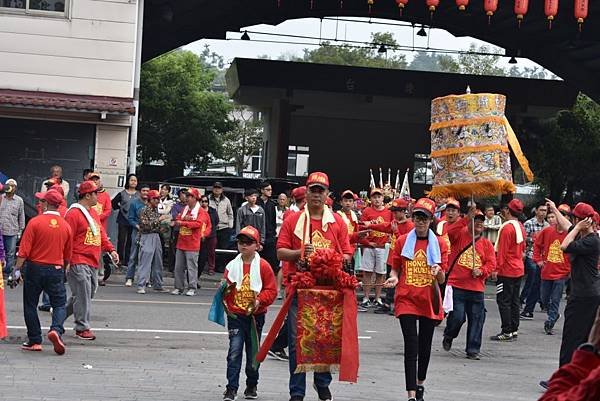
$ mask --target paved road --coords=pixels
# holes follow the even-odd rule
[[[206,320],[215,285],[208,282],[195,298],[152,293],[137,295],[135,289],[122,287],[118,275],[112,284],[100,289],[93,304],[92,321],[98,339],[90,343],[73,337],[71,319],[66,324],[67,354],[61,357],[54,354],[49,344],[45,344],[43,353],[22,352],[18,346],[25,338],[20,289],[6,291],[8,322],[11,327],[9,338],[0,343],[0,400],[59,400],[63,401],[130,400],[221,401],[225,383],[227,336],[222,327]],[[441,347],[443,324],[436,330],[425,399],[429,401],[496,400],[536,400],[541,394],[537,382],[552,373],[557,366],[561,327],[554,336],[543,335],[543,314],[536,313],[535,320],[522,322],[519,341],[500,345],[484,340],[482,361],[471,361],[464,358],[464,329],[451,352],[444,352]],[[380,400],[384,401],[405,400],[403,365],[403,343],[398,322],[393,317],[366,313],[359,316],[360,356],[361,365],[359,383],[352,385],[334,381],[332,388],[337,401]],[[287,363],[269,359],[262,364],[259,388],[260,399],[266,401],[287,401]],[[495,302],[489,299],[486,303],[489,313],[485,328],[485,337],[496,333],[500,325]],[[49,314],[41,314],[43,326],[49,326]],[[316,394],[310,389],[305,400],[316,400]],[[271,309],[268,320],[274,319],[277,306]]]

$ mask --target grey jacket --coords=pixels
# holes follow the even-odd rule
[[[217,212],[219,220],[217,227],[217,231],[218,230],[229,228],[233,228],[234,220],[233,210],[230,201],[227,197],[223,195],[218,199],[215,198],[213,194],[210,194],[208,198],[209,198],[209,206],[214,208]]]
[[[250,225],[257,229],[260,233],[261,240],[261,244],[264,244],[266,232],[265,231],[265,213],[263,208],[259,206],[255,213],[253,212],[249,205],[246,203],[239,208],[237,212],[236,227],[236,236],[243,227]]]

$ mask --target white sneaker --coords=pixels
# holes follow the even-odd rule
[[[133,283],[132,279],[127,279],[125,283],[126,288],[127,287],[131,287]]]
[[[138,287],[137,292],[139,294],[144,294],[146,293],[145,288],[141,287]]]
[[[182,293],[179,289],[175,289],[170,293],[173,295],[181,295]]]
[[[190,289],[184,294],[187,296],[195,296],[196,294],[195,290],[191,289]]]

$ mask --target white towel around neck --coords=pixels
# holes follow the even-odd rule
[[[518,221],[516,220],[508,220],[502,224],[498,232],[498,236],[494,247],[497,252],[500,238],[500,235],[505,226],[512,224],[515,230],[516,234],[516,244],[521,244],[524,240],[523,234]]]
[[[96,222],[92,217],[87,209],[82,205],[78,203],[75,203],[70,206],[68,210],[75,209],[73,208],[80,210],[83,214],[86,219],[91,230],[94,236],[98,235],[99,233],[99,228],[96,224]]]
[[[194,220],[197,219],[198,214],[200,209],[200,202],[197,202],[193,209],[191,211],[191,215]],[[188,205],[187,204],[182,212],[182,218],[184,218],[190,211],[190,209]]]
[[[229,281],[236,284],[236,290],[240,290],[241,288],[244,276],[243,266],[244,264],[241,254],[238,254],[233,260],[228,263],[226,267],[227,271],[227,277]],[[258,294],[262,289],[262,280],[260,272],[260,255],[256,252],[253,260],[251,261],[249,274],[250,278],[250,289]]]

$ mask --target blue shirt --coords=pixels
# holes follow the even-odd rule
[[[139,216],[142,209],[146,206],[144,201],[139,198],[136,198],[130,205],[128,213],[128,221],[130,225],[134,228],[139,224]]]

